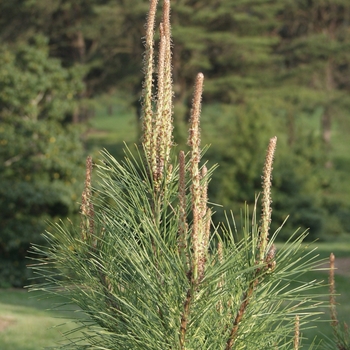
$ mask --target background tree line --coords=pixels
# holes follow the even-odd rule
[[[311,229],[310,238],[320,237],[326,239],[340,233],[350,232],[350,212],[347,156],[348,148],[344,145],[342,155],[334,152],[336,140],[332,139],[332,132],[337,128],[345,132],[349,129],[350,87],[350,2],[345,0],[173,0],[172,7],[176,142],[183,145],[186,141],[185,127],[192,97],[193,78],[199,70],[206,76],[204,97],[203,130],[203,143],[213,144],[206,153],[211,163],[220,163],[210,187],[210,201],[223,203],[226,209],[233,209],[237,216],[244,202],[252,203],[260,188],[262,159],[268,139],[274,134],[279,138],[274,173],[274,222],[282,222],[289,213],[285,236],[298,227]],[[1,274],[11,285],[22,284],[25,276],[18,266],[23,265],[29,242],[40,241],[40,233],[46,228],[46,218],[74,217],[82,188],[84,145],[81,135],[93,101],[103,94],[125,92],[131,96],[130,104],[138,105],[141,91],[144,20],[148,5],[148,0],[2,0],[0,4],[0,40],[1,44],[0,67],[0,194],[0,231]],[[224,218],[223,208],[216,208],[218,221]]]

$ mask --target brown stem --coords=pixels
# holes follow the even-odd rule
[[[181,318],[180,333],[180,346],[181,350],[185,350],[185,340],[187,329],[188,320],[190,308],[190,306],[192,299],[192,291],[190,287],[187,292],[186,298],[184,304],[184,311]]]
[[[275,258],[276,249],[274,244],[272,244],[267,253],[264,261],[265,265],[263,268],[256,267],[253,281],[249,283],[248,289],[243,296],[241,304],[235,318],[225,350],[230,350],[233,346],[237,337],[240,322],[242,321],[245,312],[251,300],[253,293],[257,286],[262,275],[266,273],[272,272],[275,268],[276,265]],[[256,260],[256,264],[258,264],[260,260]]]
[[[333,253],[331,253],[330,256],[330,260],[329,281],[330,304],[331,320],[332,320],[331,325],[332,326],[338,350],[345,350],[347,349],[342,343],[340,339],[339,328],[339,322],[337,316],[336,308],[335,293],[335,281],[334,277],[335,263],[335,257]]]
[[[236,340],[239,326],[240,323],[248,306],[254,291],[258,283],[258,278],[256,277],[249,285],[248,289],[245,293],[242,300],[240,307],[236,315],[228,340],[226,345],[225,350],[231,350]],[[259,270],[257,270],[256,276],[257,274]]]

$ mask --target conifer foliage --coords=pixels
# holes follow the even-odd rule
[[[201,72],[196,77],[193,97],[188,140],[189,152],[180,151],[176,158],[172,138],[172,99],[170,1],[164,0],[162,20],[159,26],[159,50],[155,55],[154,37],[157,0],[151,0],[146,29],[145,50],[145,77],[143,85],[143,132],[142,148],[135,157],[128,149],[123,161],[118,162],[106,151],[102,151],[102,161],[95,165],[91,158],[87,158],[86,179],[81,206],[81,226],[53,225],[51,232],[45,233],[50,248],[33,247],[33,251],[38,254],[38,263],[33,267],[39,275],[46,277],[46,283],[31,286],[31,288],[66,295],[68,301],[78,305],[86,317],[77,318],[77,333],[60,348],[81,349],[179,349],[299,349],[299,331],[314,315],[317,283],[298,283],[296,277],[312,268],[315,260],[300,249],[304,233],[277,251],[273,242],[278,232],[270,235],[272,167],[277,138],[271,138],[267,151],[262,183],[261,220],[256,220],[256,207],[250,219],[246,209],[241,228],[236,228],[233,216],[228,216],[227,223],[213,228],[207,190],[213,169],[208,169],[202,159],[204,153],[200,141],[200,116],[204,76]],[[245,238],[236,242],[237,229]],[[96,168],[98,185],[92,184]],[[154,72],[157,77],[157,86],[153,85]]]

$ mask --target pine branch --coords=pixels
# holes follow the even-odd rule
[[[185,344],[188,321],[188,320],[190,313],[190,307],[192,300],[192,295],[193,291],[190,287],[187,292],[185,301],[183,307],[183,312],[181,317],[180,334],[180,348],[181,350],[185,350],[186,349]]]
[[[212,212],[208,205],[208,185],[213,170],[200,165],[202,153],[200,142],[200,116],[204,77],[202,73],[197,74],[192,104],[188,142],[191,158],[186,162],[185,152],[179,152],[178,163],[171,163],[170,152],[173,144],[171,49],[170,0],[164,0],[157,56],[155,52],[154,34],[157,0],[151,0],[147,22],[145,45],[143,95],[143,152],[136,157],[127,149],[125,159],[120,162],[104,151],[102,165],[96,165],[99,179],[98,190],[91,185],[92,159],[87,159],[86,181],[82,197],[80,230],[62,225],[54,225],[55,234],[46,233],[49,248],[34,248],[35,253],[41,254],[35,269],[48,280],[37,289],[52,291],[65,290],[71,293],[70,297],[89,317],[78,330],[87,330],[82,337],[84,345],[72,340],[72,348],[89,348],[149,350],[162,349],[227,349],[240,348],[244,337],[245,347],[254,350],[281,346],[282,350],[293,343],[292,337],[283,345],[284,336],[295,326],[294,348],[297,349],[296,312],[309,318],[315,305],[312,298],[306,292],[317,286],[315,281],[287,290],[288,280],[311,269],[313,261],[307,253],[298,258],[304,233],[278,252],[278,265],[276,269],[276,248],[273,242],[277,232],[269,239],[271,216],[271,177],[276,138],[271,139],[267,152],[263,174],[262,214],[258,228],[255,206],[252,221],[247,206],[244,210],[243,241],[238,243],[233,236],[239,233],[235,224],[228,221],[228,227],[211,227]],[[157,87],[153,86],[153,75],[157,73]],[[257,325],[256,318],[257,313],[262,321]],[[155,68],[155,55],[159,59]],[[100,325],[97,330],[90,325]]]
[[[256,259],[255,263],[256,267],[253,278],[243,295],[241,303],[233,322],[233,325],[229,337],[227,341],[225,350],[231,350],[233,347],[238,334],[239,325],[243,318],[249,304],[253,296],[253,294],[259,283],[259,279],[262,278],[262,273],[266,271],[269,267],[274,269],[275,248],[273,244],[270,249],[266,254],[266,248],[268,239],[272,208],[271,210],[271,189],[272,167],[277,138],[273,137],[270,141],[267,151],[263,174],[263,187],[262,210],[260,232],[258,250],[259,248],[259,255]],[[265,262],[266,266],[263,270],[258,265]]]

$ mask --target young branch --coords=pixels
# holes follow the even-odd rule
[[[168,163],[170,154],[170,150],[173,143],[173,138],[172,134],[173,130],[173,122],[172,118],[173,110],[173,94],[172,67],[171,62],[172,58],[171,49],[171,35],[170,12],[170,0],[164,0],[163,9],[163,16],[162,20],[165,40],[166,38],[165,46],[164,69],[164,96],[163,117],[165,129],[165,154],[164,156],[166,165]]]
[[[335,294],[335,281],[334,277],[335,263],[335,257],[333,253],[331,253],[329,259],[330,263],[329,276],[329,289],[330,307],[331,317],[332,322],[331,324],[335,332],[339,323],[337,317],[336,307]]]
[[[188,144],[191,148],[190,172],[191,178],[191,207],[193,216],[192,229],[192,256],[188,278],[190,284],[183,307],[183,312],[181,317],[180,336],[180,345],[181,349],[185,349],[185,340],[190,309],[194,293],[200,281],[199,273],[201,273],[201,254],[204,235],[203,230],[204,226],[203,224],[204,196],[206,202],[206,192],[201,185],[201,176],[199,171],[200,153],[200,134],[199,123],[204,77],[202,73],[198,73],[196,81],[194,95],[192,106]],[[180,180],[184,181],[184,167],[183,154],[180,153]],[[180,187],[181,196],[184,197],[183,189]],[[179,185],[184,188],[184,183]]]
[[[239,328],[239,325],[243,318],[245,312],[247,308],[252,296],[255,289],[258,284],[258,278],[256,277],[249,285],[248,290],[244,293],[241,304],[234,320],[232,329],[231,330],[228,340],[226,344],[225,350],[231,350],[233,347],[236,340]]]
[[[256,267],[253,279],[249,284],[247,291],[244,294],[239,308],[234,320],[233,325],[229,337],[227,341],[225,350],[230,350],[232,349],[237,338],[240,322],[241,322],[255,290],[258,285],[260,279],[266,271],[275,269],[275,247],[273,244],[267,252],[267,245],[272,212],[271,205],[271,189],[272,169],[273,159],[276,147],[277,138],[275,137],[270,139],[267,151],[263,172],[263,181],[262,185],[263,189],[261,222],[259,241],[258,245],[259,251],[255,263],[257,265],[265,263],[266,267],[263,269],[260,267]]]

